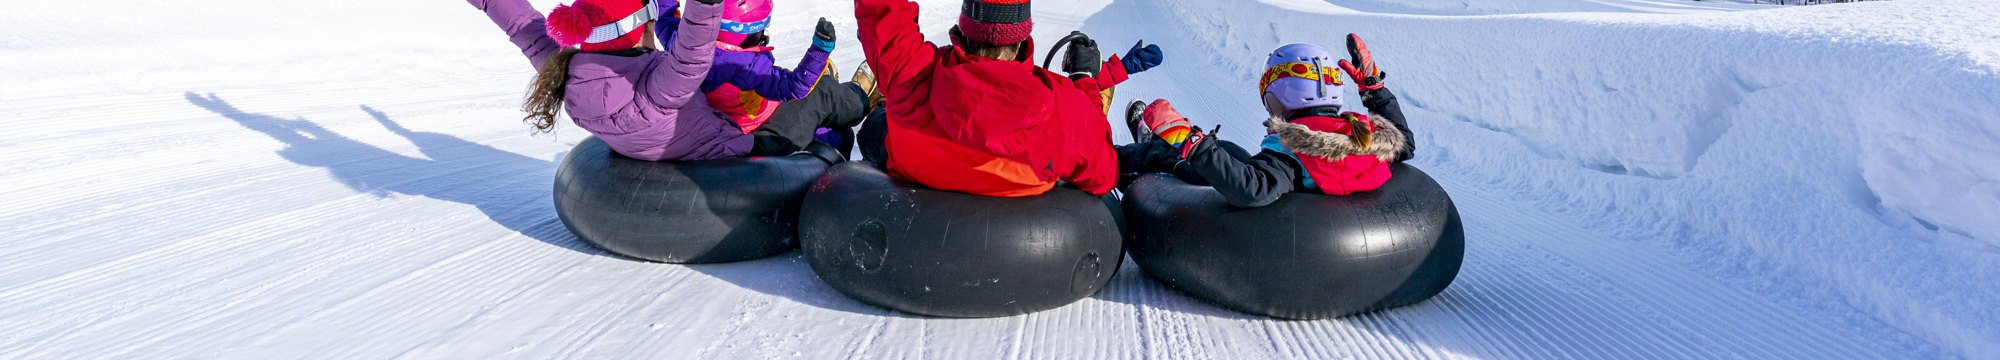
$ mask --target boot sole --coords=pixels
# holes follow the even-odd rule
[[[1125,118],[1128,130],[1132,133],[1134,143],[1142,143],[1152,136],[1149,130],[1144,127],[1142,118],[1144,109],[1148,105],[1146,101],[1136,99],[1128,104]]]

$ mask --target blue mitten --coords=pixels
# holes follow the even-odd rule
[[[1145,71],[1151,68],[1158,66],[1163,60],[1163,54],[1160,48],[1156,45],[1147,45],[1142,40],[1131,49],[1122,60],[1124,66],[1128,74],[1133,74]]]

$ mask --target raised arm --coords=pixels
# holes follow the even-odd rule
[[[893,99],[903,96],[902,91],[915,81],[929,75],[930,64],[934,63],[938,55],[937,47],[924,39],[917,21],[919,5],[909,0],[855,0],[856,15],[859,23],[859,38],[869,63],[886,96]]]
[[[1150,45],[1140,41],[1133,46],[1124,56],[1114,55],[1100,65],[1098,73],[1094,77],[1081,79],[1075,82],[1077,88],[1088,93],[1109,89],[1127,80],[1130,75],[1142,72],[1159,65],[1163,59],[1163,51],[1156,45]],[[1097,107],[1109,109],[1100,102],[1110,99],[1096,99]]]
[[[1361,92],[1363,104],[1374,116],[1380,116],[1386,118],[1396,125],[1398,131],[1402,133],[1406,146],[1398,153],[1393,161],[1402,162],[1413,158],[1416,145],[1414,136],[1406,120],[1395,95],[1385,87],[1375,90]]]
[[[1387,75],[1380,70],[1372,59],[1372,53],[1361,38],[1355,34],[1348,34],[1346,44],[1352,61],[1340,60],[1337,64],[1346,75],[1355,82],[1363,101],[1363,105],[1372,113],[1387,118],[1396,125],[1406,141],[1406,146],[1398,153],[1393,161],[1402,162],[1413,158],[1416,145],[1413,136],[1394,94],[1388,90],[1383,82]]]
[[[691,99],[701,95],[700,87],[712,67],[720,20],[724,7],[721,0],[693,0],[687,2],[680,25],[673,39],[660,39],[671,43],[666,44],[666,57],[642,79],[643,94],[656,105],[668,108],[679,108]]]
[[[734,69],[728,82],[741,88],[750,90],[767,99],[777,101],[788,101],[803,98],[809,94],[827,66],[829,52],[816,47],[809,50],[796,68],[789,70],[771,63],[768,56],[764,60],[742,65],[743,69]]]
[[[467,0],[471,5],[485,12],[487,16],[509,36],[511,41],[521,50],[535,68],[540,68],[544,60],[558,51],[562,47],[547,35],[544,16],[525,0]]]

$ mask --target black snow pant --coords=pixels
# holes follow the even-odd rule
[[[858,147],[863,156],[863,159],[872,163],[879,167],[886,166],[887,155],[885,146],[887,126],[886,106],[876,108],[863,122],[857,135]]]
[[[810,93],[804,98],[785,102],[777,107],[771,117],[757,129],[752,131],[754,146],[750,156],[774,156],[787,155],[803,149],[814,140],[819,128],[828,128],[841,135],[843,144],[834,144],[843,158],[849,153],[854,140],[854,127],[859,124],[868,113],[868,101],[860,86],[850,83],[840,83],[831,76],[822,77]]]
[[[1163,140],[1155,138],[1147,142],[1117,146],[1122,186],[1146,173],[1168,173],[1193,185],[1211,186],[1219,191],[1231,205],[1244,208],[1268,205],[1286,193],[1302,187],[1302,167],[1289,156],[1268,149],[1252,156],[1243,148],[1227,140],[1213,139],[1202,141],[1184,160],[1180,158],[1180,151]]]

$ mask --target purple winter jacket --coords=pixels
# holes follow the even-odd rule
[[[788,70],[777,65],[771,48],[767,46],[744,48],[718,42],[712,68],[702,86],[703,92],[712,92],[726,85],[733,85],[741,90],[756,92],[761,97],[777,101],[789,101],[805,97],[817,83],[829,60],[830,50],[810,48],[794,70]],[[672,18],[675,8],[662,9],[661,21],[655,24],[656,38],[664,39],[676,37],[678,27]]]
[[[751,150],[753,142],[733,121],[709,105],[700,88],[710,68],[723,6],[691,1],[685,7],[682,27],[664,51],[655,51],[632,57],[590,53],[577,54],[571,61],[565,99],[566,111],[576,124],[606,142],[614,151],[632,158],[651,161],[700,160],[743,156]],[[467,0],[474,6],[484,11],[495,24],[502,28],[537,68],[561,47],[546,34],[545,17],[524,0]]]
[[[803,98],[809,94],[826,66],[828,51],[813,48],[802,60],[798,70],[788,70],[777,66],[768,46],[745,49],[730,45],[718,43],[714,65],[702,87],[710,104],[731,118],[746,132],[753,131],[770,119],[781,103]]]
[[[780,103],[803,98],[809,94],[828,65],[830,50],[810,47],[794,71],[778,66],[769,46],[746,48],[718,41],[712,67],[702,87],[711,105],[729,116],[746,132],[753,131],[767,121]],[[678,23],[674,16],[679,16],[678,7],[661,9],[660,20],[655,27],[656,37],[662,39],[672,38],[677,34]]]

